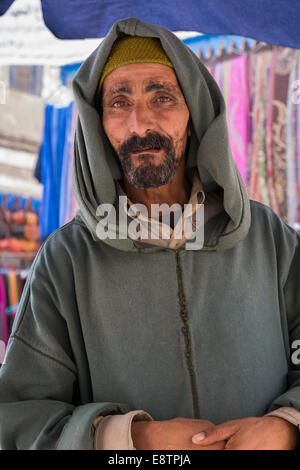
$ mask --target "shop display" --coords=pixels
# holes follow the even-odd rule
[[[205,64],[220,86],[226,103],[230,142],[233,156],[248,190],[249,197],[269,206],[296,230],[300,231],[300,147],[299,143],[300,127],[300,109],[296,102],[295,91],[295,85],[300,79],[300,50],[276,47],[269,47],[262,50],[256,51],[251,49],[246,53],[240,55],[229,53],[227,57],[223,50],[222,58],[211,57]]]
[[[39,240],[39,227],[38,214],[34,210],[30,200],[25,200],[25,204],[23,209],[21,202],[21,198],[15,197],[9,209],[7,202],[8,197],[5,194],[2,198],[0,209],[0,252],[10,251],[11,252],[37,252],[40,245]]]
[[[15,270],[0,268],[0,338],[7,344],[8,340],[16,313],[17,308],[28,274],[29,270]]]

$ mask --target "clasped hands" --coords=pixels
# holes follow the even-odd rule
[[[228,421],[215,426],[212,422],[205,420],[186,418],[175,418],[170,420],[160,421],[142,421],[132,422],[132,437],[134,445],[137,450],[291,450],[296,448],[299,443],[300,430],[296,426],[281,418],[270,416],[252,417]]]

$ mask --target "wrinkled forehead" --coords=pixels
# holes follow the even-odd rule
[[[110,73],[104,80],[102,88],[102,97],[106,99],[117,93],[125,93],[132,94],[138,89],[142,89],[142,91],[146,93],[155,90],[163,90],[174,93],[178,96],[184,97],[175,73],[172,68],[162,64],[152,63],[138,63],[121,66]]]

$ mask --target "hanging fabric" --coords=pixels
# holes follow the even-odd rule
[[[300,51],[287,48],[268,47],[258,52],[251,50],[234,58],[226,59],[226,53],[224,59],[217,62],[214,58],[210,59],[212,63],[206,64],[222,90],[226,104],[230,141],[233,157],[247,186],[249,197],[269,206],[295,229],[300,231],[300,115],[299,102],[292,96],[296,94],[295,85],[300,83]]]
[[[67,129],[66,133],[67,137],[65,143],[63,156],[61,180],[60,200],[59,211],[59,226],[63,225],[71,219],[79,208],[79,206],[74,196],[72,186],[72,166],[74,146],[74,139],[78,113],[76,104],[74,102],[68,107],[66,115]]]
[[[46,105],[45,112],[44,136],[40,152],[41,178],[40,182],[44,185],[43,196],[40,211],[40,232],[42,241],[59,226],[59,201],[61,185],[61,181],[62,161],[67,129],[66,122],[66,118],[67,108],[59,108],[52,105]]]
[[[247,78],[248,74],[248,58],[246,55],[224,62],[220,62],[209,69],[221,88],[227,107],[227,115],[229,134],[229,139],[233,157],[245,183],[247,179],[247,154],[248,138],[249,116],[249,99],[248,82]]]
[[[73,146],[75,127],[77,116],[73,101],[66,107],[58,107],[48,104],[45,109],[44,136],[35,170],[35,175],[43,185],[43,196],[40,209],[40,234],[42,242],[52,232],[72,218],[78,207],[72,192],[71,181],[71,164],[73,156]]]
[[[0,340],[3,340],[7,345],[9,334],[8,318],[6,310],[7,306],[6,287],[5,281],[3,276],[0,273]]]
[[[0,268],[0,340],[4,342],[7,345],[17,310],[29,271],[29,269],[21,270],[16,270]]]

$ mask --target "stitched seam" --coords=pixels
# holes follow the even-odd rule
[[[10,337],[16,339],[23,343],[31,349],[41,355],[59,364],[71,372],[76,376],[76,373],[69,367],[59,360],[41,351],[34,347],[29,343],[25,340],[16,334],[15,334]]]
[[[188,321],[188,314],[186,306],[186,301],[183,286],[182,276],[182,272],[180,263],[179,253],[177,249],[175,252],[176,256],[176,268],[178,287],[178,296],[180,308],[180,313],[182,322],[184,326],[181,329],[184,336],[186,353],[185,353],[187,366],[189,371],[192,393],[194,412],[195,418],[199,419],[200,415],[196,382],[195,372],[193,364],[191,345],[190,333]]]

